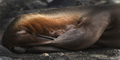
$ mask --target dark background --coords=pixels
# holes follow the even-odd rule
[[[0,41],[2,40],[1,39],[2,35],[4,32],[6,28],[9,24],[17,15],[24,14],[32,12],[34,12],[38,11],[42,9],[51,8],[59,8],[71,6],[81,6],[96,5],[100,5],[115,4],[119,4],[120,2],[120,0],[0,0]],[[33,54],[16,54],[11,52],[7,49],[1,45],[1,42],[0,42],[0,60],[119,60],[120,58],[120,49],[109,48],[95,49],[90,49],[83,51],[68,52],[64,52],[50,53]]]

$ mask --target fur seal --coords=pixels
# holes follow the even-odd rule
[[[68,51],[83,50],[88,48],[92,46],[98,46],[111,47],[120,48],[120,5],[118,4],[116,5],[110,5],[92,6],[79,6],[60,8],[44,10],[39,12],[24,14],[16,17],[7,28],[3,36],[2,41],[2,45],[4,46],[13,52],[20,53],[34,53],[49,52],[64,51]]]

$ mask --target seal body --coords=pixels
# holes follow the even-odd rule
[[[3,36],[2,41],[3,46],[7,47],[9,49],[14,52],[27,53],[49,52],[76,50],[82,50],[88,48],[92,46],[110,47],[114,47],[119,48],[120,46],[119,41],[120,43],[120,5],[104,5],[100,6],[81,6],[71,7],[52,9],[45,10],[38,12],[26,14],[21,15],[15,18],[13,22],[8,26]]]

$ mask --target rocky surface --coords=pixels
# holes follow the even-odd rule
[[[61,52],[49,53],[45,53],[31,54],[16,54],[11,52],[0,44],[0,60],[119,60],[120,58],[120,49],[108,48],[104,48],[94,49],[90,49],[82,51],[67,52]]]

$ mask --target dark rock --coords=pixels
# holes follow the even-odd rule
[[[0,56],[0,60],[12,60],[12,58],[3,56]]]
[[[41,0],[37,0],[35,1],[29,2],[25,4],[29,9],[37,9],[46,8],[47,7],[47,3],[40,1]]]
[[[76,6],[76,0],[53,0],[52,2],[48,4],[48,7],[57,7],[55,8],[61,7],[74,6]]]

